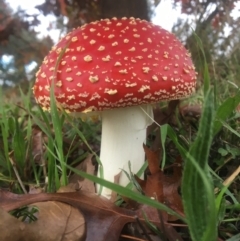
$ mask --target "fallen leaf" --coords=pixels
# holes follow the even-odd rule
[[[69,178],[69,183],[68,185],[77,190],[78,189],[80,189],[84,191],[88,191],[94,193],[95,193],[95,186],[93,182],[87,179],[84,179],[80,176],[74,173]],[[92,163],[92,159],[93,155],[91,154],[89,154],[86,159],[82,162],[76,167],[75,168],[86,172],[89,174],[94,175],[95,173],[95,167]]]
[[[99,241],[118,241],[123,228],[127,223],[136,222],[136,218],[144,222],[143,212],[148,216],[149,221],[158,226],[161,231],[165,233],[169,241],[173,241],[177,240],[182,241],[181,237],[171,225],[165,222],[167,220],[161,220],[159,214],[159,210],[143,205],[142,205],[135,211],[122,208],[116,206],[107,199],[101,196],[95,194],[82,191],[65,193],[45,193],[35,194],[17,195],[0,189],[0,206],[6,211],[8,211],[37,202],[50,201],[58,201],[66,203],[79,209],[84,215],[87,228],[86,241],[92,241],[97,239]]]
[[[0,207],[4,208],[4,210],[8,211],[37,202],[42,201],[60,201],[71,205],[81,210],[84,215],[87,224],[87,228],[86,241],[91,241],[95,240],[102,241],[118,241],[122,229],[125,224],[129,222],[135,222],[136,212],[114,206],[109,200],[101,196],[83,191],[66,193],[59,193],[49,194],[45,193],[20,195],[15,194],[1,190],[0,191]]]
[[[42,202],[51,200],[52,201],[60,201],[71,205],[81,210],[84,215],[87,227],[86,241],[91,241],[95,240],[100,241],[118,241],[125,224],[133,222],[136,222],[136,218],[144,222],[143,212],[148,216],[149,221],[157,225],[160,229],[164,229],[162,233],[166,233],[166,237],[171,241],[177,240],[182,241],[181,237],[171,225],[167,223],[161,223],[165,220],[161,220],[158,213],[160,211],[153,208],[145,206],[146,205],[141,206],[135,211],[122,208],[116,206],[107,199],[101,196],[83,191],[66,193],[59,193],[49,194],[45,193],[20,195],[14,194],[6,191],[0,190],[0,207],[4,208],[5,211],[9,211],[17,208],[41,201]],[[168,238],[173,236],[174,238]]]
[[[40,187],[32,184],[29,184],[29,189],[28,193],[31,194],[36,194],[44,192],[42,191],[44,190]]]
[[[149,166],[150,175],[147,175],[147,180],[142,180],[135,176],[135,177],[142,189],[145,194],[146,195],[159,201],[160,202],[165,204],[172,209],[180,214],[184,216],[183,212],[183,208],[182,204],[181,197],[178,192],[178,189],[180,185],[181,177],[181,167],[180,163],[182,159],[178,158],[173,166],[173,175],[166,175],[159,167],[159,155],[157,151],[153,151],[148,148],[145,145],[144,148],[147,158]],[[176,220],[176,217],[171,217],[173,216],[168,215],[168,220],[170,221]]]
[[[34,125],[32,128],[32,155],[35,162],[35,163],[42,164],[42,160],[41,162],[45,149],[45,147],[43,143],[43,133],[37,125]]]
[[[77,241],[84,241],[86,234],[86,227],[85,220],[83,216],[79,210],[69,205],[59,202],[53,202],[50,201],[46,202],[42,202],[33,204],[38,208],[37,221],[30,223],[24,223],[10,215],[2,209],[0,209],[1,217],[0,221],[0,225],[1,241],[16,241],[20,240],[29,241],[43,241],[47,240],[49,241],[54,240],[70,241],[68,240]]]
[[[160,210],[158,210],[155,208],[145,205],[141,205],[137,211],[137,213],[142,212],[140,213],[144,212],[147,218],[151,217],[152,220],[154,220],[160,224],[157,226],[162,233],[164,237],[166,237],[168,241],[174,241],[178,240],[179,241],[183,241],[183,240],[180,235],[171,224],[167,222],[168,217],[165,213]],[[159,240],[158,238],[157,240]]]

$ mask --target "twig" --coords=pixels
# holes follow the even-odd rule
[[[17,169],[15,164],[11,157],[9,157],[9,159],[12,165],[14,172],[19,183],[24,193],[27,194],[27,192],[23,184]]]
[[[143,239],[131,236],[127,235],[122,235],[124,234],[120,235],[120,237],[127,239],[139,241],[145,241],[147,240]]]

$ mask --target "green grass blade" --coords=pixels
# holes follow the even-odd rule
[[[229,184],[228,186],[223,186],[223,187],[220,192],[217,196],[215,200],[217,214],[218,216],[218,220],[220,221],[224,218],[225,210],[225,205],[226,207],[225,202],[224,195],[228,189]],[[224,214],[222,214],[222,209],[223,209],[222,207],[224,206]]]
[[[12,148],[14,151],[14,157],[18,167],[20,168],[18,169],[23,176],[24,171],[26,150],[26,148],[24,138],[23,131],[20,127],[17,119],[14,119],[14,133],[12,143]]]
[[[240,133],[232,128],[230,125],[225,122],[221,121],[222,126],[223,126],[231,132],[233,133],[231,134],[233,134],[240,138]]]
[[[237,96],[227,98],[217,110],[215,119],[214,124],[214,131],[213,129],[214,137],[221,129],[223,124],[221,123],[227,120],[231,115],[236,108],[240,102],[240,94],[239,92],[235,95]]]
[[[8,118],[6,114],[6,110],[4,104],[3,95],[3,91],[1,86],[0,89],[0,116],[1,116],[0,120],[1,134],[2,134],[3,150],[4,154],[7,165],[8,172],[10,180],[12,177],[12,167],[9,158],[9,142],[8,137],[9,139],[9,134],[10,130],[9,129],[9,125]]]
[[[177,148],[181,156],[185,158],[186,157],[187,149],[186,149],[179,143],[177,135],[173,129],[169,124],[168,127],[168,135],[171,139]]]
[[[208,69],[208,65],[207,63],[205,54],[202,42],[200,38],[199,38],[197,34],[193,33],[194,35],[195,40],[199,47],[202,55],[203,67],[204,90],[204,95],[206,96],[207,93],[210,87],[210,77]]]
[[[189,152],[186,156],[182,182],[182,193],[184,209],[186,215],[189,228],[193,241],[216,241],[217,235],[217,222],[215,200],[213,190],[212,180],[210,179],[210,175],[208,167],[208,161],[210,148],[212,140],[212,134],[214,114],[214,104],[212,91],[208,91],[205,98],[205,102],[201,119],[198,134],[195,141],[192,145]]]
[[[240,234],[236,234],[238,235],[235,235],[225,241],[239,241],[240,239]]]
[[[63,136],[62,129],[64,118],[64,116],[60,114],[59,113],[57,108],[55,99],[54,94],[54,87],[53,83],[51,88],[50,95],[50,105],[51,111],[50,111],[52,119],[53,127],[55,135],[55,141],[56,151],[58,155],[58,159],[61,165],[62,175],[61,181],[63,186],[67,185],[68,181],[66,167],[64,164],[66,160],[65,159],[63,151]]]
[[[53,192],[60,187],[60,185],[56,185],[55,182],[55,174],[56,164],[56,160],[53,154],[54,152],[54,143],[52,139],[49,139],[47,145],[47,150],[48,150],[47,154],[47,158],[48,162],[47,161],[48,169],[48,180],[47,191],[49,192]]]
[[[227,209],[238,210],[240,211],[240,203],[235,203],[237,204],[230,205],[226,207]]]
[[[166,156],[165,143],[167,135],[168,127],[168,126],[169,125],[165,124],[161,126],[160,129],[160,133],[162,148],[163,153],[162,154],[162,160],[161,165],[162,171],[164,167],[166,162]]]

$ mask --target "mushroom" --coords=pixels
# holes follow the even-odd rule
[[[88,113],[94,111],[100,112],[102,119],[102,135],[100,157],[103,167],[105,179],[114,182],[114,176],[123,169],[128,171],[128,162],[131,161],[131,169],[135,174],[144,163],[145,156],[142,146],[146,139],[146,127],[152,123],[152,104],[164,100],[178,99],[187,97],[195,91],[196,79],[196,73],[189,53],[175,36],[162,28],[144,20],[132,18],[112,18],[93,22],[75,29],[60,40],[45,58],[36,76],[36,80],[33,90],[37,103],[41,105],[44,110],[50,110],[50,89],[53,83],[55,98],[58,106],[70,113]],[[120,185],[126,185],[128,181],[127,177],[122,173],[120,179]],[[112,191],[103,187],[102,195],[110,197]]]

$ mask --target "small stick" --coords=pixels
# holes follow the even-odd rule
[[[27,194],[27,192],[25,188],[19,175],[18,171],[14,162],[10,156],[9,159],[12,165],[14,172],[19,183],[24,193]]]

